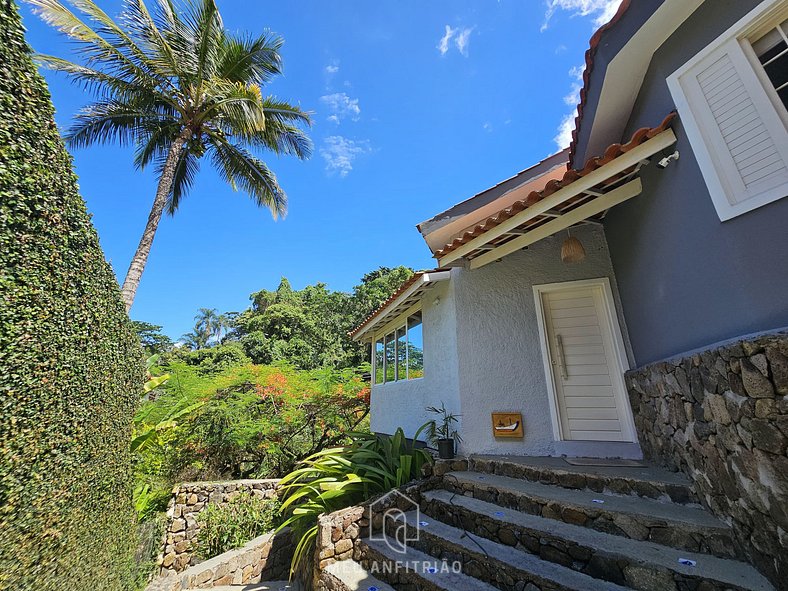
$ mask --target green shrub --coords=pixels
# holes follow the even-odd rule
[[[64,149],[53,118],[53,109],[46,85],[33,64],[14,2],[3,0],[0,4],[0,299],[0,589],[52,591],[125,591],[133,586],[134,516],[131,498],[132,477],[129,446],[132,418],[141,393],[145,375],[141,349],[122,304],[115,276],[105,260],[78,188],[70,157]]]
[[[283,478],[280,483],[284,496],[282,511],[286,519],[280,527],[291,526],[297,543],[291,565],[291,577],[311,554],[317,534],[317,519],[320,514],[333,512],[367,500],[376,495],[399,487],[421,476],[423,464],[432,462],[432,457],[425,449],[417,448],[414,443],[429,425],[425,423],[409,441],[401,427],[390,437],[366,433],[354,433],[350,444],[343,447],[323,450],[302,461],[298,468]]]
[[[197,555],[203,559],[211,558],[225,552],[242,546],[251,540],[272,530],[278,525],[279,515],[279,503],[277,499],[263,499],[253,496],[245,491],[223,506],[212,504],[207,505],[197,516],[199,527],[197,538]]]
[[[369,388],[355,370],[297,370],[286,365],[262,366],[250,364],[230,367],[214,374],[204,374],[199,367],[173,362],[166,368],[171,377],[155,400],[144,402],[137,415],[134,432],[154,434],[138,451],[138,483],[150,484],[154,488],[180,481],[280,477],[292,470],[298,461],[319,450],[346,442],[348,432],[366,429],[368,422]],[[173,428],[161,429],[160,425],[174,425]]]

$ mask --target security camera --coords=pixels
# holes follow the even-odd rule
[[[657,164],[657,168],[663,169],[667,168],[671,161],[677,161],[679,158],[679,153],[680,152],[676,151],[671,154],[660,159]]]

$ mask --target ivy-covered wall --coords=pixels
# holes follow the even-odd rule
[[[134,540],[129,447],[131,422],[144,377],[141,351],[122,305],[116,279],[105,260],[73,174],[71,160],[59,136],[47,87],[32,61],[15,4],[9,0],[0,0],[0,589],[48,591],[125,590],[132,588],[130,566]]]

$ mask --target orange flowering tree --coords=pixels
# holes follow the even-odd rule
[[[287,365],[246,365],[231,367],[215,375],[207,376],[184,364],[173,363],[167,368],[171,376],[165,391],[151,406],[147,420],[155,420],[157,413],[168,407],[203,402],[196,410],[180,421],[158,452],[161,469],[169,475],[168,480],[267,477],[279,477],[289,472],[302,459],[322,449],[344,443],[350,432],[368,430],[369,386],[360,370],[297,370]]]

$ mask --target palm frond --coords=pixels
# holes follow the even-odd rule
[[[235,191],[240,188],[251,195],[259,206],[268,208],[275,219],[286,214],[287,206],[287,197],[279,185],[275,175],[264,162],[255,157],[241,146],[233,144],[216,134],[211,134],[210,139],[211,143],[212,161],[224,179]]]
[[[199,160],[191,150],[186,149],[181,152],[174,174],[172,186],[166,206],[166,209],[169,215],[174,215],[178,208],[182,199],[186,195],[193,185],[196,176],[199,170]]]
[[[266,31],[258,37],[225,35],[222,44],[218,67],[216,72],[217,76],[234,82],[252,82],[258,84],[263,84],[282,71],[282,60],[279,52],[284,42],[282,37]]]
[[[136,143],[146,135],[146,131],[151,125],[155,124],[178,121],[173,115],[167,113],[163,110],[151,110],[147,105],[113,99],[99,101],[86,107],[77,114],[74,122],[65,135],[65,139],[70,146],[78,148],[83,147],[96,143],[103,143],[115,141],[123,145]]]
[[[144,126],[147,130],[146,140],[138,142],[135,152],[134,164],[138,169],[143,169],[153,162],[161,163],[166,157],[169,152],[170,147],[175,138],[181,133],[182,125],[176,121],[165,123],[158,121],[150,126]]]

